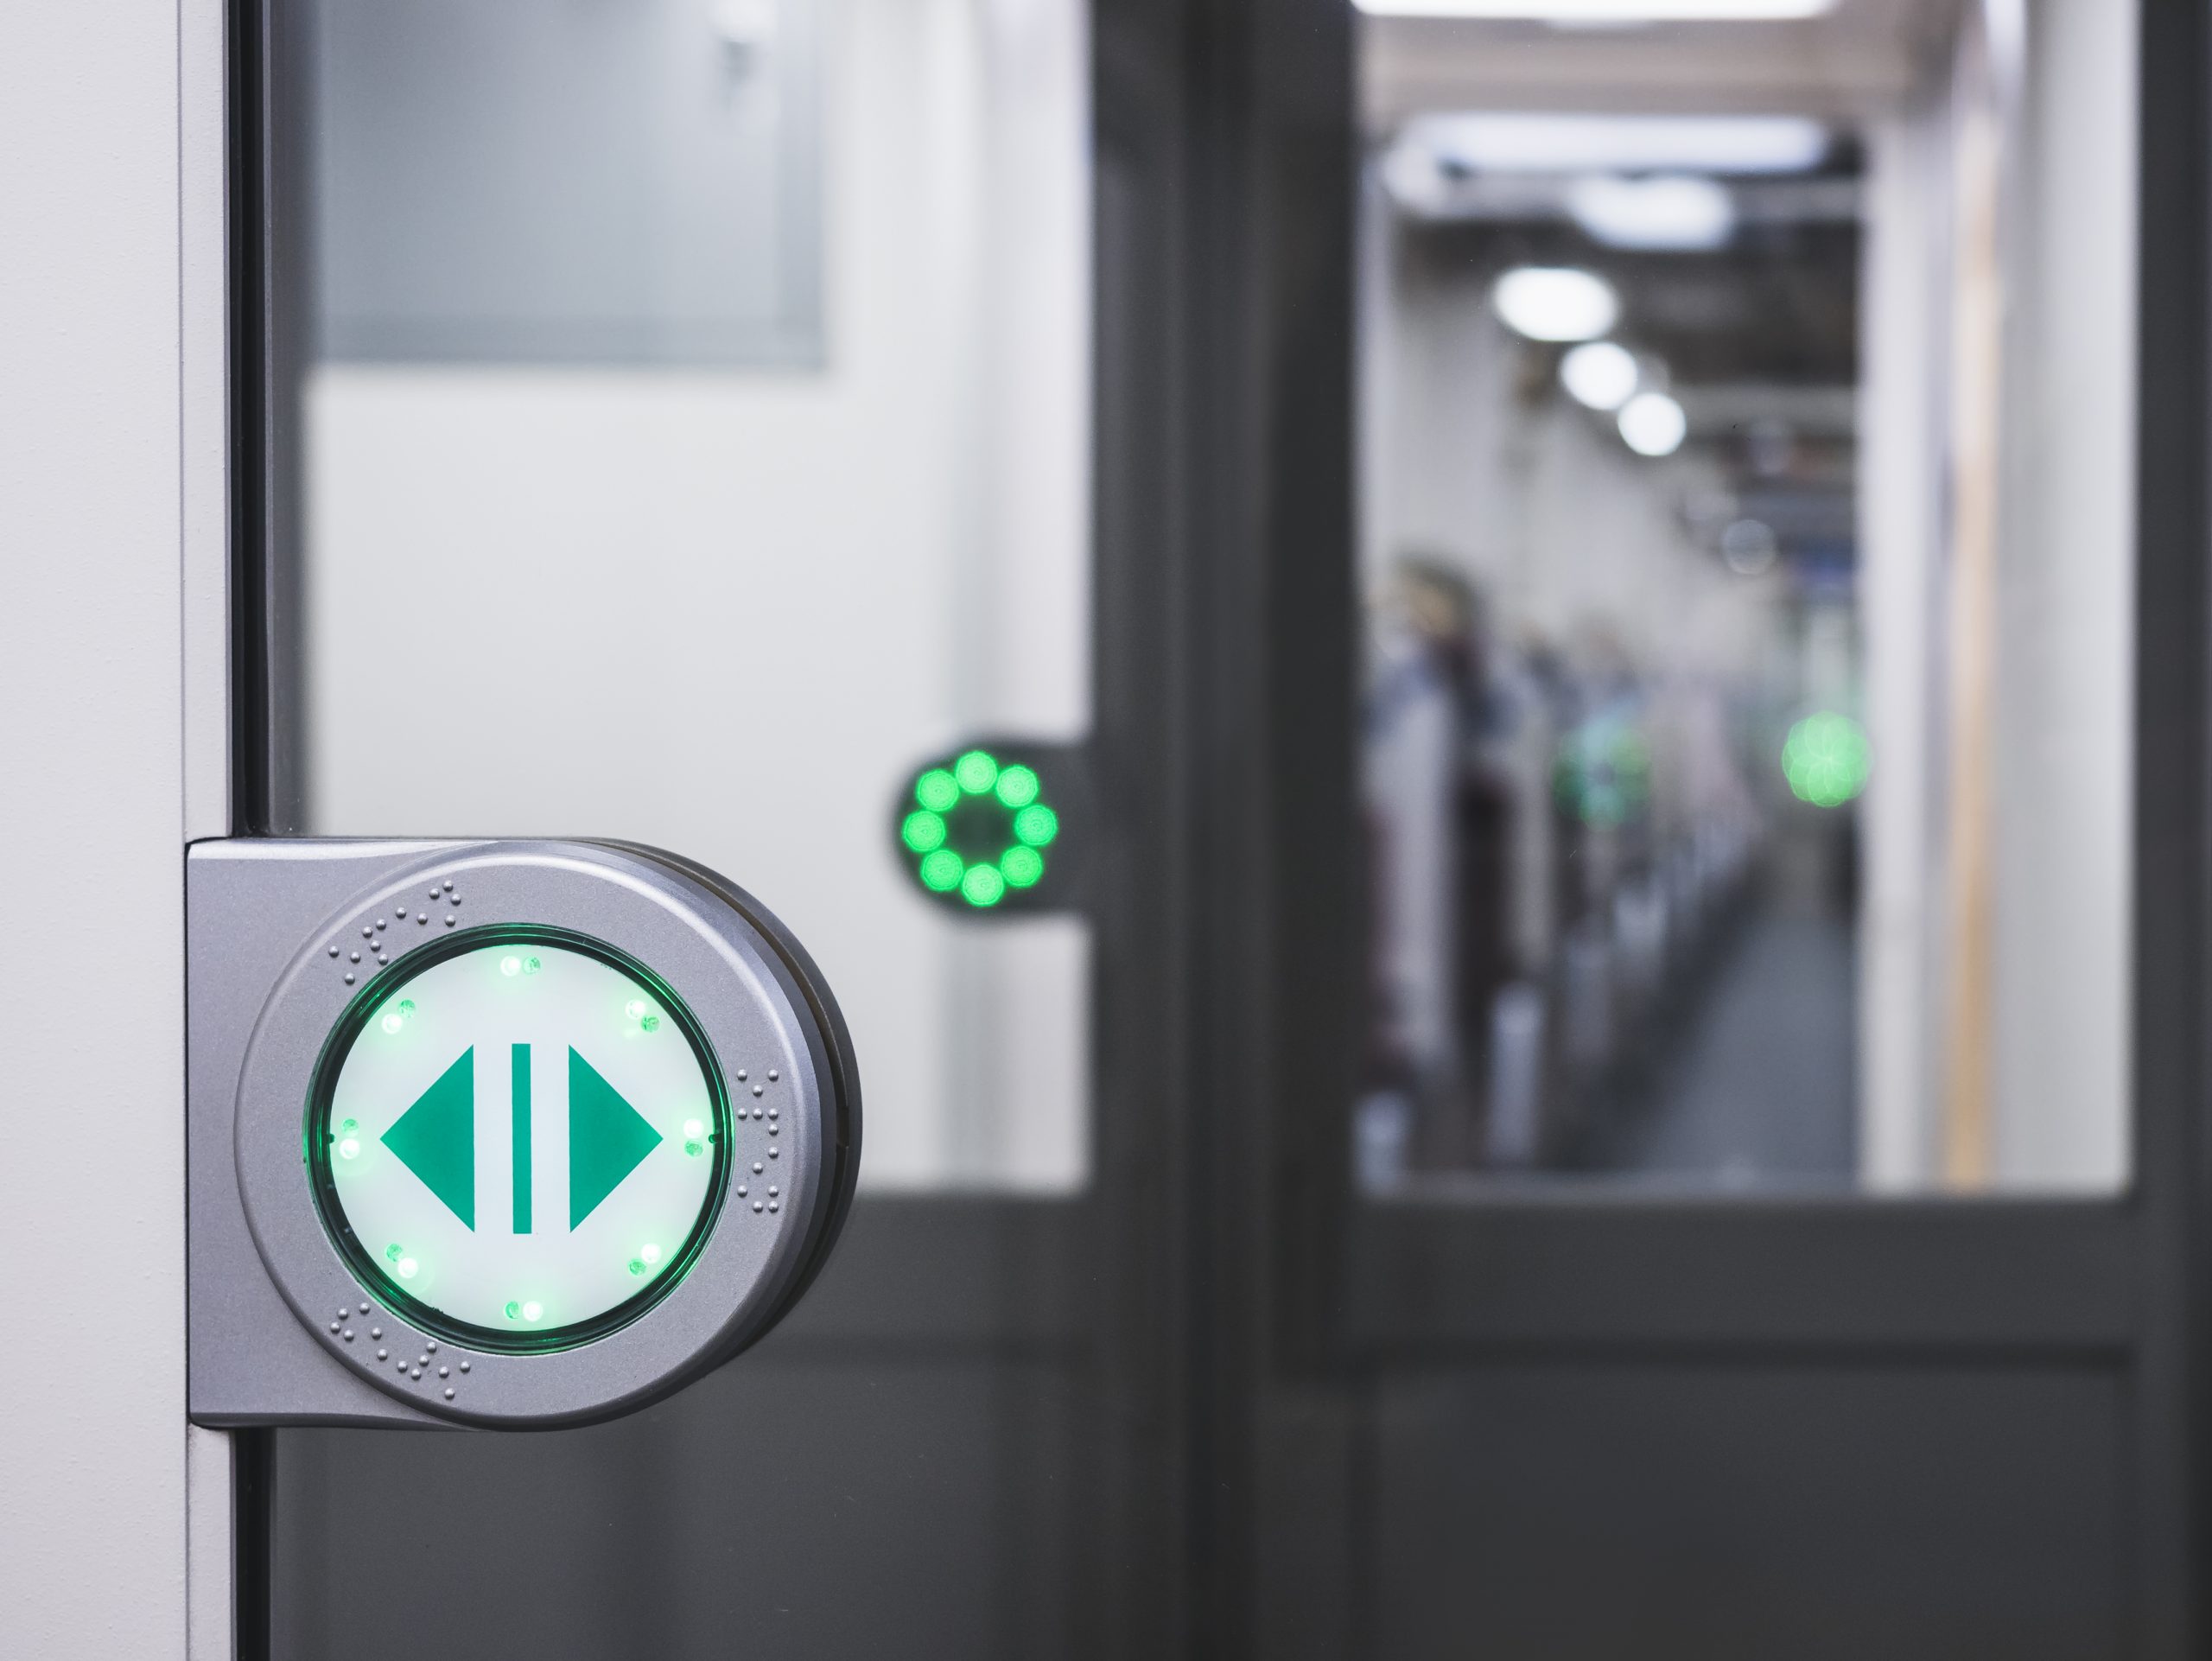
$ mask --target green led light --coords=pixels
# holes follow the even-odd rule
[[[684,1136],[688,1138],[696,1140],[703,1136],[703,1126],[702,1122],[695,1117],[685,1121],[683,1127]]]
[[[935,768],[925,773],[917,781],[914,792],[917,801],[925,809],[940,812],[953,806],[959,799],[961,793],[960,785],[951,772],[942,768]]]
[[[535,956],[531,956],[524,958],[523,964],[523,972],[526,975],[537,974],[542,966],[540,958]]]
[[[397,1034],[401,1030],[404,1024],[403,1019],[396,1011],[384,1015],[380,1023],[384,1031],[389,1034]]]
[[[648,1033],[657,1030],[660,1024],[660,1018],[656,1015],[647,1015],[641,1018],[639,1024],[642,1031]]]
[[[633,998],[626,1002],[624,1008],[626,1015],[633,1020],[642,1020],[647,1013],[648,1007],[643,1000]]]
[[[535,1322],[541,1319],[543,1313],[543,1306],[536,1301],[525,1301],[522,1306],[522,1316],[526,1322]]]
[[[343,1120],[339,1128],[341,1135],[349,1135],[358,1130],[358,1121],[351,1117]]]
[[[1030,890],[1044,881],[1048,867],[1040,851],[1055,841],[1060,828],[1058,812],[1044,800],[1045,782],[1033,767],[976,748],[962,753],[947,765],[920,772],[912,792],[921,808],[906,810],[898,820],[902,852],[914,857],[913,873],[924,888],[980,909],[998,905],[1012,890]]]
[[[1013,765],[1001,770],[996,781],[995,792],[1000,801],[1010,809],[1020,809],[1027,806],[1037,799],[1040,787],[1039,778],[1033,770],[1025,766]]]
[[[521,1319],[521,1304],[516,1301],[510,1301],[505,1307],[505,1317],[511,1321],[518,1321]]]
[[[657,1244],[648,1243],[641,1247],[639,1255],[649,1267],[658,1263],[662,1256],[661,1249]]]
[[[640,1257],[632,1257],[627,1263],[627,1271],[633,1276],[641,1276],[645,1272],[646,1265]]]
[[[954,773],[960,788],[968,794],[981,794],[991,789],[999,774],[999,767],[995,759],[986,751],[972,750],[960,756],[955,764]]]
[[[512,977],[521,973],[522,964],[521,960],[518,956],[509,955],[501,958],[499,966],[503,976]]]
[[[1033,848],[1040,848],[1049,845],[1056,837],[1058,828],[1058,817],[1052,809],[1038,802],[1023,809],[1014,816],[1014,830],[1020,841]]]
[[[357,1158],[360,1151],[360,1145],[357,1138],[349,1136],[342,1138],[337,1142],[336,1150],[341,1159],[351,1160]]]
[[[1783,748],[1782,761],[1784,775],[1794,794],[1807,803],[1824,808],[1836,807],[1855,798],[1864,787],[1870,770],[1869,748],[1862,728],[1847,716],[1832,712],[1821,712],[1808,716],[1792,726]]]
[[[384,1254],[386,1261],[396,1264],[404,1254],[403,1247],[398,1243],[392,1243],[387,1246]]]
[[[683,1145],[683,1151],[687,1156],[695,1158],[702,1155],[705,1150],[705,1145],[702,1141],[694,1137],[686,1140]]]
[[[396,1271],[402,1279],[413,1279],[418,1271],[419,1264],[413,1257],[402,1257],[395,1265]]]

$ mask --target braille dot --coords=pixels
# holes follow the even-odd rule
[[[762,1201],[755,1200],[752,1206],[752,1210],[756,1213],[761,1212],[764,1208]]]
[[[737,1071],[736,1077],[741,1082],[745,1081],[748,1076],[747,1070],[741,1068]]]
[[[424,1347],[429,1352],[435,1353],[438,1351],[439,1346],[435,1340],[426,1340]]]
[[[328,1330],[334,1334],[340,1330],[340,1322],[334,1321],[329,1324]],[[744,1192],[741,1188],[741,1193]]]
[[[426,926],[430,920],[429,913],[417,913],[416,920],[419,926]]]
[[[419,1380],[422,1376],[422,1369],[418,1366],[411,1371],[410,1376],[412,1379]]]
[[[444,1390],[443,1394],[445,1399],[451,1400],[454,1398],[455,1393],[454,1388],[448,1387]]]
[[[754,1084],[752,1087],[752,1093],[757,1098],[764,1095],[765,1086]]]
[[[353,984],[357,977],[350,971],[344,975],[343,978],[345,984]]]
[[[378,1352],[378,1359],[382,1360],[388,1359],[388,1351],[380,1348]]]
[[[404,920],[410,913],[405,908],[400,908],[396,911],[396,915],[398,920]]]
[[[349,1307],[342,1306],[337,1311],[338,1317],[342,1321],[353,1313]]]
[[[360,932],[362,939],[366,939],[372,938],[373,931],[370,926],[364,926]]]
[[[779,1191],[778,1186],[772,1185],[767,1190],[769,1195],[772,1199],[778,1197]]]
[[[764,1172],[766,1167],[760,1161],[756,1161],[753,1163],[752,1169],[757,1174]]]
[[[772,1200],[767,1204],[767,1210],[771,1212],[777,1212],[779,1209],[779,1202]]]
[[[361,953],[358,951],[353,951],[348,953],[349,961],[358,964],[361,960]]]
[[[434,902],[441,899],[441,890],[434,886],[428,893],[428,898]]]
[[[372,1328],[371,1336],[372,1340],[382,1340],[382,1332],[380,1327]]]
[[[442,885],[442,888],[448,893],[452,891],[455,885],[453,880],[445,880]]]
[[[388,964],[389,959],[383,952],[379,951],[377,958],[377,961],[380,966]]]
[[[464,1374],[471,1370],[472,1363],[467,1359],[464,1359],[459,1363],[460,1370]]]
[[[425,1353],[418,1356],[416,1364],[418,1367],[429,1365],[429,1355]]]
[[[375,927],[380,931],[385,929],[387,926],[387,920],[379,917],[375,923]]]
[[[342,1336],[345,1341],[349,1342],[353,1341],[354,1334],[353,1329],[347,1328],[343,1331]]]
[[[779,1157],[779,1149],[772,1146],[768,1150],[768,1158],[774,1159]]]
[[[409,1364],[404,1356],[397,1359],[395,1363],[397,1369],[404,1372],[408,1369]]]
[[[334,959],[340,956],[340,948],[334,945],[328,948],[328,955]]]
[[[767,1075],[769,1081],[773,1082],[779,1079],[779,1072],[775,1069],[771,1069]]]
[[[749,1191],[747,1186],[744,1184],[740,1184],[735,1191],[741,1198],[747,1196]]]
[[[370,1312],[370,1306],[365,1301],[358,1304],[358,1313],[365,1315]]]
[[[448,904],[457,907],[462,902],[462,897],[457,894],[448,895]]]
[[[444,1378],[449,1376],[450,1368],[442,1365],[438,1368],[438,1377]]]
[[[445,926],[448,927],[454,926],[458,920],[453,913],[448,913],[444,920]]]

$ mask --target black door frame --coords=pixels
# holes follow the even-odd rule
[[[1351,797],[1351,159],[1357,143],[1347,7],[1325,0],[1223,4],[1226,63],[1204,93],[1221,163],[1192,241],[1212,237],[1191,282],[1200,336],[1237,341],[1242,353],[1197,378],[1227,435],[1214,444],[1248,512],[1236,529],[1217,624],[1266,619],[1257,663],[1238,663],[1212,713],[1232,710],[1219,755],[1245,812],[1216,814],[1215,869],[1263,868],[1269,880],[1213,942],[1217,964],[1247,964],[1245,1040],[1217,1073],[1227,1142],[1266,1149],[1269,1180],[1210,1264],[1217,1308],[1264,1312],[1217,1354],[1217,1450],[1236,1449],[1204,1479],[1244,1480],[1249,1499],[1234,1561],[1311,1561],[1268,1549],[1267,1497],[1302,1491],[1273,1461],[1340,1458],[1345,1556],[1363,1531],[1361,1398],[1378,1369],[1448,1361],[1700,1362],[2102,1368],[2125,1383],[2131,1653],[2163,1661],[2202,1653],[2208,1452],[2202,1429],[2208,1332],[2204,1222],[2212,1197],[2205,1010],[2212,990],[2211,618],[2207,232],[2209,37],[2202,8],[2141,3],[2132,1184],[2113,1199],[1653,1200],[1570,1194],[1359,1205],[1347,1193],[1348,1034],[1356,989],[1315,963],[1351,964],[1354,832],[1345,815],[1314,806]],[[1249,1653],[1258,1605],[1312,1589],[1227,1576],[1211,1654]],[[1372,1630],[1355,1574],[1338,1596],[1343,1632]],[[1284,1446],[1268,1420],[1289,1410],[1306,1434]]]

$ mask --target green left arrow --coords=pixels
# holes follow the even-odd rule
[[[431,1085],[381,1137],[381,1141],[472,1232],[474,1225],[475,1167],[474,1047],[469,1047]]]

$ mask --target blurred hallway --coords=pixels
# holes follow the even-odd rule
[[[1716,1176],[1725,1185],[1812,1182],[1848,1187],[1856,1172],[1853,996],[1857,967],[1852,926],[1831,909],[1779,903],[1759,906],[1730,936],[1707,983],[1686,1006],[1644,1088],[1631,1092],[1591,1150],[1591,1168],[1664,1177]]]

